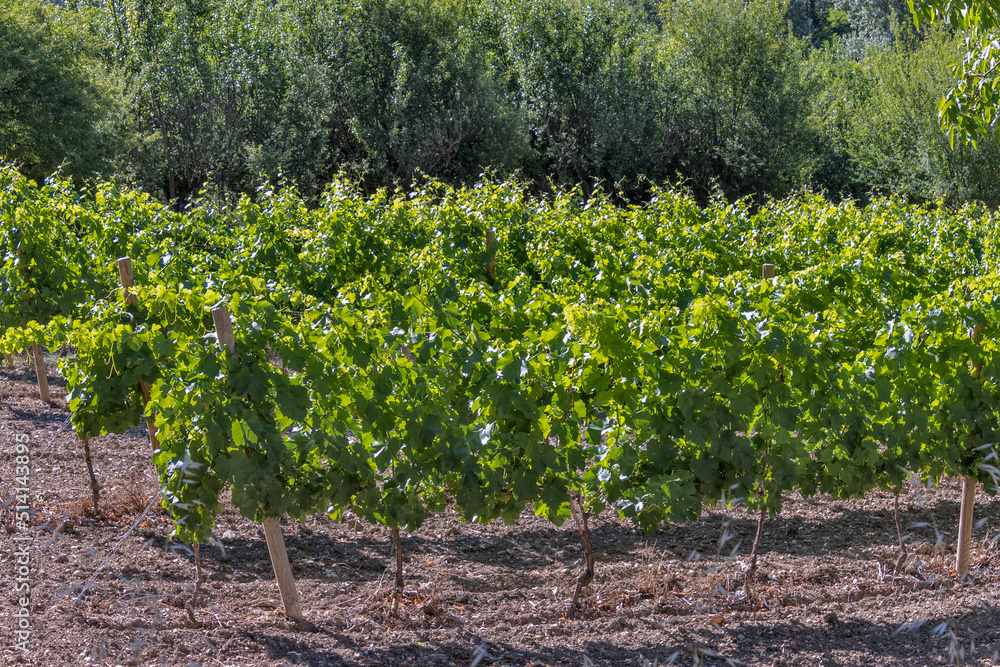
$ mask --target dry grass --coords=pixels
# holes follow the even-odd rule
[[[159,491],[145,473],[134,472],[114,488],[106,504],[109,511],[126,515],[134,515],[143,511],[154,494]]]

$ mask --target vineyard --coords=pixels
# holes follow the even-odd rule
[[[266,190],[225,210],[204,204],[176,214],[138,193],[103,185],[85,196],[58,178],[39,188],[10,169],[0,173],[0,355],[33,357],[41,399],[51,401],[45,364],[56,359],[69,422],[91,481],[84,514],[99,519],[108,503],[95,459],[104,443],[149,439],[133,459],[157,478],[161,493],[141,498],[133,515],[150,526],[162,508],[173,527],[148,538],[188,549],[190,564],[178,622],[214,628],[206,553],[223,548],[223,526],[260,524],[271,563],[257,574],[278,583],[266,591],[297,633],[328,632],[287,548],[281,522],[294,521],[296,540],[320,517],[329,517],[372,541],[381,529],[392,561],[377,591],[381,627],[407,626],[419,601],[425,617],[447,624],[447,615],[407,588],[425,561],[407,556],[407,545],[453,542],[478,534],[522,544],[541,562],[567,559],[541,550],[550,539],[517,540],[518,525],[544,537],[575,530],[580,556],[531,625],[598,622],[644,601],[660,613],[658,639],[644,654],[678,664],[794,664],[796,650],[760,656],[673,640],[668,619],[687,618],[716,632],[736,618],[798,606],[816,611],[819,595],[783,597],[757,560],[793,533],[788,516],[804,508],[835,525],[829,505],[878,508],[887,523],[869,538],[866,519],[838,528],[863,544],[892,544],[879,553],[879,586],[863,595],[966,591],[992,586],[993,542],[983,536],[992,509],[973,502],[998,490],[1000,413],[1000,219],[975,207],[953,211],[879,199],[864,209],[806,194],[760,207],[718,201],[701,208],[685,194],[663,189],[641,208],[572,191],[539,200],[516,183],[486,182],[467,190],[432,183],[416,193],[362,197],[349,183],[335,183],[311,206],[289,188]],[[688,529],[712,543],[668,556],[698,577],[706,603],[681,605],[683,587],[662,571],[665,556],[653,545]],[[599,581],[603,557],[642,546],[644,583],[610,603]],[[949,616],[934,623],[941,661],[989,659]],[[901,494],[958,504],[957,516],[928,523],[900,510]],[[464,646],[456,664],[503,664],[485,643]],[[404,657],[380,660],[359,654],[343,663],[316,658],[307,664],[407,664]],[[613,660],[581,651],[551,664]],[[36,528],[42,519],[22,514],[8,531]],[[550,664],[544,651],[508,664]],[[830,610],[823,623],[852,630]],[[8,370],[8,381],[24,383],[27,373]],[[68,596],[86,598],[90,580]]]

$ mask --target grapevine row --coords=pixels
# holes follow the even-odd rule
[[[696,518],[704,506],[741,502],[765,512],[778,512],[787,491],[856,497],[876,488],[897,490],[906,477],[964,476],[995,492],[1000,476],[996,463],[1000,309],[993,288],[997,221],[975,210],[952,213],[880,201],[863,211],[805,196],[752,211],[740,204],[699,208],[682,194],[663,192],[647,207],[625,209],[566,193],[551,201],[532,200],[514,185],[486,184],[470,191],[431,187],[410,197],[361,198],[346,185],[334,185],[313,209],[285,190],[222,212],[203,207],[183,215],[169,213],[138,195],[105,187],[85,199],[58,180],[38,190],[11,172],[0,172],[0,249],[4,335],[0,353],[12,353],[41,341],[75,351],[59,363],[67,381],[73,425],[82,439],[119,431],[153,418],[158,446],[153,456],[179,536],[201,544],[210,536],[225,488],[243,515],[261,521],[351,510],[374,523],[412,530],[451,500],[467,521],[513,520],[528,506],[557,524],[611,506],[642,529]],[[212,309],[224,302],[233,319],[235,355],[222,350]],[[136,258],[136,288],[116,288],[115,259],[125,254]],[[761,263],[776,263],[778,276],[761,280]]]

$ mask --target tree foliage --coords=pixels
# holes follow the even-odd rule
[[[0,16],[0,158],[18,164],[25,174],[39,181],[61,168],[65,173],[81,176],[108,172],[116,150],[112,122],[115,116],[116,92],[111,80],[103,76],[94,56],[95,50],[87,35],[83,17],[72,11],[57,8],[40,0],[13,0],[5,3]]]
[[[768,0],[674,0],[664,5],[665,47],[670,65],[681,72],[680,108],[687,124],[680,133],[683,173],[702,191],[710,191],[715,183],[729,196],[745,196],[759,189],[778,195],[801,183],[805,152],[807,102],[799,71],[801,45],[788,35],[784,4]]]
[[[966,62],[963,78],[940,113],[956,122],[950,147],[934,128],[937,100],[951,88],[941,71],[954,58],[952,32],[970,23],[949,23],[944,30],[907,30],[909,10],[901,0],[668,0],[556,0],[541,4],[520,0],[163,0],[80,0],[64,7],[17,0],[3,28],[6,95],[0,103],[0,152],[39,180],[65,162],[73,175],[111,174],[183,209],[205,192],[230,206],[269,182],[294,182],[315,203],[329,181],[342,173],[356,179],[369,194],[383,187],[414,187],[428,177],[471,185],[484,173],[525,176],[536,191],[580,184],[587,193],[609,187],[633,201],[650,197],[650,182],[682,182],[705,202],[717,191],[732,199],[751,195],[759,201],[807,186],[864,202],[873,192],[896,192],[913,200],[996,201],[993,144],[976,134],[979,151],[965,150],[955,137],[973,137],[972,119],[989,126],[990,54]],[[984,34],[969,27],[959,61]]]
[[[940,102],[939,112],[942,125],[948,133],[953,146],[958,141],[975,144],[981,139],[998,131],[997,121],[1000,116],[1000,76],[997,70],[1000,65],[1000,43],[996,40],[1000,27],[1000,3],[996,0],[908,0],[918,27],[923,22],[943,25],[964,33],[963,56],[950,67],[958,81]]]

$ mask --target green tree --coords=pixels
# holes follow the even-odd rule
[[[203,0],[96,0],[91,28],[99,34],[106,59],[128,80],[130,115],[140,139],[126,157],[126,169],[133,180],[148,190],[162,192],[168,199],[183,203],[210,180],[233,191],[249,190],[254,174],[248,170],[249,155],[254,148],[263,145],[279,122],[287,80],[281,58],[275,12],[264,3]]]
[[[912,201],[932,201],[940,199],[955,203],[972,199],[995,205],[1000,202],[1000,145],[995,137],[985,137],[975,148],[964,143],[950,145],[937,120],[938,102],[946,95],[951,83],[945,69],[945,64],[961,56],[960,40],[942,31],[932,31],[921,41],[897,39],[894,48],[871,54],[865,61],[869,84],[865,102],[857,108],[847,140],[861,179],[875,192],[902,194]]]
[[[380,134],[366,132],[373,158],[383,157],[389,178],[408,184],[417,172],[470,184],[489,166],[502,173],[511,171],[523,157],[526,146],[521,130],[518,110],[505,99],[494,58],[477,34],[481,21],[479,3],[466,0],[437,0],[425,3],[397,0],[388,3],[381,32],[391,38],[391,52],[382,52],[383,87],[375,103],[383,130]],[[366,117],[359,109],[351,119],[356,127],[365,127]]]
[[[501,171],[515,167],[524,143],[517,136],[516,115],[504,100],[488,53],[472,31],[477,3],[464,0],[438,0],[428,3],[364,0],[168,0],[155,4],[147,0],[90,0],[97,10],[93,28],[100,34],[108,59],[124,72],[131,89],[131,115],[143,139],[127,157],[133,180],[182,205],[210,182],[225,192],[253,192],[261,176],[295,182],[307,193],[316,193],[340,170],[361,178],[371,187],[410,182],[417,172],[463,182],[474,180],[489,165]]]
[[[14,0],[5,4],[0,16],[0,158],[17,164],[24,174],[39,182],[62,166],[65,173],[78,177],[109,171],[116,146],[113,122],[119,101],[113,80],[103,76],[94,58],[95,52],[80,18],[74,11],[60,8],[38,0]]]
[[[652,177],[673,177],[673,172],[665,168],[669,153],[669,136],[676,86],[658,51],[660,35],[633,3],[622,0],[560,0],[544,3],[515,0],[494,0],[491,5],[494,46],[506,73],[510,101],[522,111],[532,151],[526,162],[526,172],[539,181],[551,179],[560,184],[631,180],[642,174]]]
[[[815,136],[813,182],[831,195],[864,202],[873,194],[895,194],[915,202],[945,201],[956,204],[973,199],[993,206],[1000,201],[1000,142],[994,137],[985,138],[976,148],[963,143],[951,146],[936,117],[938,104],[953,83],[945,65],[961,56],[963,40],[946,29],[931,29],[918,36],[911,25],[896,23],[892,46],[886,49],[870,49],[859,61],[853,57],[851,46],[840,40],[810,54],[806,68],[812,111],[808,120]]]
[[[683,80],[679,97],[683,101],[680,140],[681,173],[701,192],[708,192],[717,185],[731,197],[766,192],[779,195],[805,182],[808,163],[808,134],[804,120],[808,111],[808,99],[799,72],[804,45],[788,34],[784,3],[771,0],[673,0],[663,5],[666,55]]]
[[[909,12],[905,0],[835,0],[836,10],[840,11],[849,29],[842,33],[842,42],[854,58],[859,59],[872,52],[887,49],[894,44],[896,33],[895,26],[902,21],[909,21]]]
[[[964,33],[964,57],[950,66],[958,81],[939,103],[939,114],[942,125],[949,135],[952,145],[958,140],[974,144],[981,138],[997,132],[997,120],[1000,115],[1000,77],[997,70],[1000,65],[1000,42],[997,38],[1000,27],[1000,0],[908,0],[917,27],[923,22],[943,25]]]

